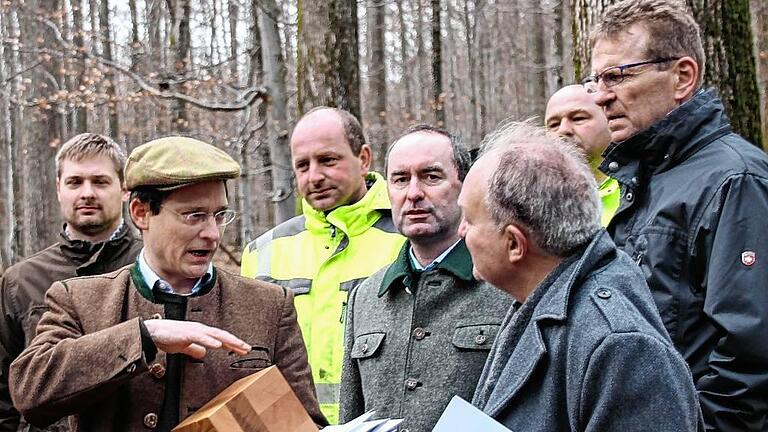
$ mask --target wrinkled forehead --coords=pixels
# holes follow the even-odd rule
[[[617,31],[605,36],[596,38],[593,46],[591,58],[591,72],[595,74],[603,72],[605,69],[625,64],[643,61],[647,60],[647,49],[649,37],[648,29],[641,23],[636,23],[626,28]]]

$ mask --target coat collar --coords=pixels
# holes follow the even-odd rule
[[[378,293],[378,297],[382,297],[393,285],[410,286],[414,281],[414,277],[418,272],[414,269],[409,256],[409,251],[411,244],[409,240],[403,245],[396,259],[387,269],[384,275],[380,289]],[[465,281],[473,281],[473,268],[470,254],[463,239],[462,238],[448,254],[433,270],[442,269]]]
[[[389,212],[391,207],[384,178],[376,172],[369,172],[366,176],[366,181],[368,185],[368,191],[362,199],[352,204],[338,207],[326,213],[312,208],[306,200],[302,199],[302,210],[305,216],[305,228],[316,233],[324,233],[330,230],[331,224],[349,236],[359,235],[375,224],[381,217],[383,211]]]
[[[589,243],[567,258],[539,285],[529,299],[540,293],[539,301],[533,305],[524,303],[519,309],[510,311],[491,352],[490,365],[496,364],[503,368],[494,382],[485,384],[492,386],[487,402],[483,403],[484,411],[491,416],[498,414],[518,393],[532,375],[538,364],[543,360],[547,350],[541,328],[542,322],[564,322],[567,318],[569,301],[574,287],[578,286],[593,272],[616,254],[616,247],[604,229],[600,229]],[[504,344],[505,339],[515,332],[523,332],[516,344]],[[525,307],[533,307],[529,321],[520,322],[520,316],[524,314]],[[484,388],[479,384],[478,390]]]
[[[84,240],[70,239],[66,232],[66,224],[64,224],[60,233],[59,248],[62,254],[76,264],[78,268],[85,268],[99,261],[103,251],[108,250],[112,253],[123,245],[127,245],[134,241],[135,235],[124,221],[108,241],[94,243]]]
[[[604,159],[599,169],[608,175],[628,184],[636,176],[637,172],[627,173],[625,167],[634,167],[645,173],[651,174],[665,171],[693,154],[707,144],[731,131],[722,103],[713,89],[698,91],[695,96],[646,129],[623,141],[611,144],[604,153]],[[639,165],[631,163],[638,160]]]
[[[537,304],[531,320],[538,321],[545,319],[551,319],[559,321],[565,321],[567,317],[567,309],[573,288],[579,284],[590,274],[607,260],[615,257],[616,248],[605,229],[600,229],[593,237],[589,244],[581,248],[562,263],[560,269],[556,270],[548,277],[535,289],[547,289]]]

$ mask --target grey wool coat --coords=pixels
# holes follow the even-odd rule
[[[399,431],[430,432],[453,395],[470,399],[502,320],[514,300],[507,294],[472,277],[472,261],[462,239],[436,268],[422,273],[413,271],[409,256],[410,243],[406,242],[394,263],[371,276],[350,294],[345,337],[345,352],[340,393],[340,419],[345,422],[375,408],[377,417],[405,418]]]
[[[69,414],[72,431],[148,431],[156,428],[164,396],[166,355],[159,351],[151,361],[143,348],[140,321],[164,317],[164,305],[156,302],[133,265],[105,275],[75,278],[55,283],[48,292],[46,300],[49,310],[43,314],[32,342],[12,364],[10,373],[11,395],[15,404],[30,423],[44,425]],[[240,358],[224,350],[210,350],[202,361],[185,357],[181,376],[179,418],[183,420],[236,380],[274,364],[278,367],[316,423],[327,424],[318,405],[305,349],[296,317],[292,292],[276,285],[244,278],[217,269],[214,281],[198,295],[189,297],[186,305],[187,319],[229,331],[254,347],[252,352]]]
[[[590,431],[599,432],[663,431],[676,432],[703,430],[701,414],[690,371],[668,336],[641,272],[625,253],[618,251],[606,232],[601,229],[588,246],[566,260],[541,283],[521,307],[506,318],[492,351],[472,403],[513,431],[524,432]]]

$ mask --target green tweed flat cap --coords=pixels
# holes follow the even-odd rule
[[[192,138],[177,136],[170,136],[145,143],[132,151],[125,165],[125,178],[127,190],[131,190],[144,186],[152,186],[162,190],[170,190],[193,183],[215,180],[223,180],[235,178],[240,175],[240,167],[238,163],[223,151],[209,144]]]

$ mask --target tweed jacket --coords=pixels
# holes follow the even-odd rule
[[[682,357],[672,345],[641,272],[625,253],[618,251],[606,232],[601,229],[590,244],[565,261],[543,281],[521,306],[507,317],[493,347],[473,400],[475,405],[513,431],[523,432],[592,431],[662,431],[677,432],[703,430],[701,414],[690,372]]]
[[[123,224],[111,240],[99,243],[69,239],[63,229],[58,242],[8,268],[0,279],[0,432],[21,431],[39,431],[40,429],[28,425],[12,405],[8,385],[8,372],[11,363],[33,339],[38,321],[46,309],[44,298],[47,291],[55,281],[71,278],[76,276],[95,275],[114,271],[133,262],[141,249],[142,242],[127,225]],[[66,422],[61,421],[44,429],[51,432],[66,430]]]
[[[404,418],[400,431],[430,432],[452,396],[457,395],[469,400],[473,391],[501,322],[513,301],[511,296],[472,277],[472,260],[462,239],[436,268],[422,273],[413,270],[409,256],[410,242],[406,242],[394,263],[374,274],[350,294],[346,327],[345,352],[340,395],[341,422],[346,422],[367,411],[375,409],[378,417]]]
[[[70,414],[73,431],[131,431],[153,429],[157,424],[164,393],[165,354],[160,351],[150,363],[142,346],[140,321],[164,316],[164,305],[151,302],[138,290],[131,272],[133,265],[105,275],[71,279],[54,284],[45,298],[49,308],[40,321],[35,339],[11,366],[11,386],[14,403],[31,423],[45,424]],[[188,298],[187,319],[229,331],[253,346],[255,350],[242,358],[222,350],[209,350],[203,361],[185,358],[181,380],[180,419],[186,418],[232,382],[273,364],[277,365],[315,422],[322,425],[326,422],[319,410],[304,346],[296,319],[292,292],[275,285],[243,278],[218,269],[216,279],[209,292]]]

